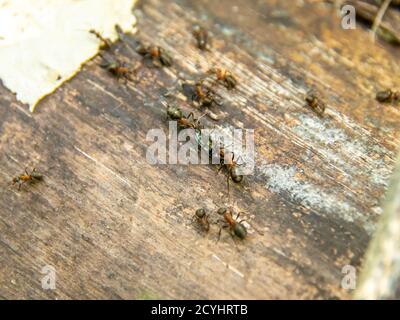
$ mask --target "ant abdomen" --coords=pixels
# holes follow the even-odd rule
[[[244,225],[240,223],[236,223],[233,227],[232,229],[234,233],[238,238],[243,239],[247,236],[247,230]]]
[[[231,176],[232,180],[236,183],[240,183],[242,182],[244,177],[243,176],[242,174],[239,174],[238,170],[235,166],[234,168],[232,168],[231,172]]]
[[[34,170],[31,174],[32,178],[38,180],[43,180],[43,175],[35,171]]]

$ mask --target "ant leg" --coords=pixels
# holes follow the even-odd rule
[[[225,226],[221,226],[219,230],[217,239],[216,243],[218,243],[220,239],[221,235],[222,229],[224,229],[228,227],[228,225],[223,225]]]
[[[235,245],[235,248],[239,251],[240,251],[238,246],[237,243],[236,239],[234,235],[235,234],[230,233],[232,239]]]
[[[191,220],[191,223],[189,224],[193,225],[195,223],[196,217],[197,216],[193,216]]]
[[[198,99],[198,98],[197,94],[193,93],[195,94],[192,94],[191,100],[193,101],[197,101]]]
[[[220,239],[222,230],[222,227],[220,227],[218,234],[218,235],[216,243],[218,243]]]
[[[246,222],[246,219],[243,219],[239,221],[238,220],[241,214],[241,213],[245,213],[243,212],[239,212],[236,217],[235,220],[238,221],[239,224],[243,222]]]
[[[229,184],[230,177],[231,176],[227,175],[227,184],[228,194],[228,198],[230,195],[230,182]]]
[[[186,118],[189,120],[191,116],[193,121],[196,119],[194,119],[194,115],[193,112],[190,112]]]
[[[205,113],[199,117],[196,121],[199,123],[199,120],[205,116],[208,115],[208,112]]]
[[[26,175],[31,175],[28,173],[28,169],[26,167],[25,170]],[[33,169],[32,173],[34,171]]]

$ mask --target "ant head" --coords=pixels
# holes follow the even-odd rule
[[[199,218],[203,218],[206,214],[206,212],[204,208],[199,208],[201,209],[197,209],[195,214],[197,214],[195,215]]]
[[[201,26],[197,24],[193,26],[192,30],[194,34],[198,34],[199,33],[203,30]]]
[[[183,113],[182,112],[179,108],[174,106],[169,106],[168,104],[167,111],[167,115],[173,120],[178,120],[182,118],[183,117]]]
[[[223,208],[218,209],[217,213],[220,215],[224,215],[228,210],[228,209],[223,207]]]

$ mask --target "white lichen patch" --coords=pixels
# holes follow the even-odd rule
[[[93,29],[100,33],[103,37],[115,41],[118,37],[114,26],[118,24],[124,32],[133,32],[136,20],[131,10],[136,0],[64,0],[60,1],[44,0],[0,0],[0,78],[5,86],[16,94],[17,99],[30,105],[31,112],[42,98],[52,92],[64,82],[76,74],[83,63],[95,56],[98,52],[101,41],[88,31]]]
[[[323,189],[319,186],[305,181],[300,181],[296,174],[303,174],[294,166],[289,166],[285,167],[277,164],[264,164],[257,168],[257,174],[265,177],[266,186],[271,192],[279,194],[286,193],[287,198],[292,202],[313,210],[323,215],[333,215],[347,222],[353,222],[357,221],[361,222],[365,230],[371,234],[373,230],[372,224],[368,223],[367,217],[362,214],[355,206],[344,199],[340,199],[328,191]]]
[[[368,143],[368,137],[357,133],[356,137],[350,137],[343,129],[337,128],[330,128],[326,123],[317,117],[301,114],[299,118],[301,124],[291,129],[317,151],[325,158],[325,162],[333,165],[340,169],[349,183],[354,184],[358,181],[354,176],[361,175],[367,177],[370,182],[378,187],[386,187],[391,174],[389,167],[382,159],[372,157],[371,154],[376,154],[377,145],[370,141]]]

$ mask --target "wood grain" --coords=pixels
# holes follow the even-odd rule
[[[398,84],[399,50],[381,42],[372,43],[366,29],[342,30],[334,6],[318,1],[304,1],[180,0],[172,1],[148,0],[141,3],[136,11],[139,21],[137,35],[128,37],[127,44],[133,46],[136,40],[156,43],[169,51],[175,62],[171,69],[146,68],[141,62],[141,58],[120,41],[112,49],[123,61],[139,67],[138,82],[126,86],[111,77],[99,65],[99,58],[87,64],[77,76],[43,101],[32,115],[5,88],[0,86],[0,298],[93,299],[105,298],[118,299],[157,298],[197,299],[348,298],[352,293],[341,288],[342,266],[350,264],[359,269],[362,258],[381,212],[381,202],[391,173],[398,144],[400,112],[398,107],[378,104],[373,98],[377,90]],[[153,128],[168,129],[162,95],[167,88],[173,88],[179,78],[196,79],[212,66],[228,67],[240,81],[237,91],[219,91],[224,98],[223,119],[217,123],[207,120],[204,124],[256,129],[256,172],[241,185],[231,189],[231,200],[227,201],[225,177],[213,166],[152,166],[146,162],[146,133]],[[264,231],[264,236],[254,233],[236,248],[227,233],[216,243],[218,229],[215,225],[205,237],[191,223],[194,211],[202,205],[214,213],[222,205],[230,205],[245,213],[250,224]],[[8,183],[26,167],[34,167],[45,174],[45,182],[18,191]],[[200,23],[210,31],[213,41],[210,53],[197,50],[191,34],[192,23]],[[326,116],[322,119],[304,106],[304,96],[310,88],[317,90],[327,104]],[[40,270],[46,265],[53,265],[57,272],[56,290],[42,290]],[[186,112],[194,110],[180,93],[175,100]]]

